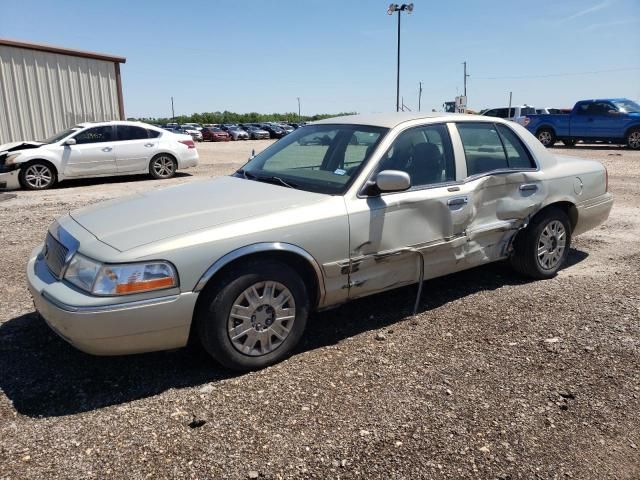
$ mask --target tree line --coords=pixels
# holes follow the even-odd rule
[[[187,123],[210,124],[240,123],[285,122],[314,121],[339,116],[355,114],[357,112],[346,112],[334,114],[318,114],[310,116],[304,115],[300,117],[296,112],[263,114],[255,112],[245,113],[238,113],[226,111],[222,112],[217,111],[215,112],[194,113],[191,115],[180,115],[173,118],[157,118],[153,117],[133,118],[128,118],[128,120],[135,121],[141,121],[154,124],[164,124],[172,122],[182,124]]]

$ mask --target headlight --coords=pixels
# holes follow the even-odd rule
[[[174,267],[168,262],[159,261],[108,265],[100,264],[77,253],[71,261],[64,277],[78,287],[93,294],[102,296],[125,295],[171,288],[178,286],[178,277]]]
[[[16,159],[22,154],[20,153],[9,154],[5,159],[5,166],[9,166],[14,164]]]

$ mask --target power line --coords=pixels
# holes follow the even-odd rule
[[[585,75],[605,73],[627,71],[640,70],[640,66],[636,67],[622,68],[594,71],[579,72],[569,73],[560,73],[541,75],[533,75],[513,76],[491,77],[473,77],[477,80],[491,80],[514,79],[524,79],[547,78],[556,77]]]

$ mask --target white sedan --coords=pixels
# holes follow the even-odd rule
[[[40,142],[18,142],[0,146],[0,188],[23,188],[31,190],[41,190],[49,188],[66,179],[136,174],[148,174],[157,179],[171,178],[180,169],[196,166],[198,162],[198,154],[191,136],[175,134],[142,122],[112,121],[97,123],[83,123],[68,129]]]

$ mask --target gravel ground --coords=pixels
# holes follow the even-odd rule
[[[244,162],[252,148],[263,149],[269,141],[199,145],[202,165],[169,181],[159,182],[140,177],[75,181],[46,192],[17,192],[12,198],[0,193],[0,242],[4,250],[0,279],[0,478],[468,478],[491,479],[573,478],[580,479],[640,479],[640,241],[640,152],[601,147],[558,148],[557,152],[598,159],[607,166],[616,203],[607,224],[575,239],[568,267],[552,280],[531,282],[519,278],[506,265],[497,264],[426,282],[420,314],[410,316],[416,288],[404,288],[313,315],[304,341],[293,358],[263,371],[236,376],[222,370],[196,349],[116,358],[91,357],[73,349],[51,332],[35,315],[26,286],[24,268],[29,251],[42,240],[54,216],[97,201],[230,172]]]

